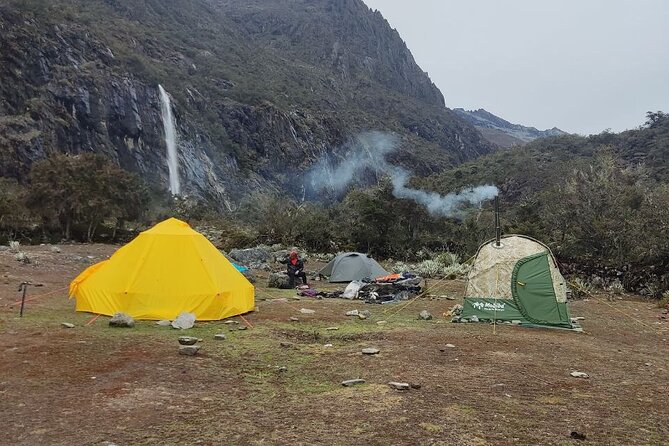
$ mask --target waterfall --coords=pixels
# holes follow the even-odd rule
[[[177,139],[176,129],[169,96],[162,86],[158,85],[161,99],[161,112],[165,135],[165,139],[167,147],[167,156],[169,176],[170,192],[174,195],[180,195],[180,184],[178,168]]]

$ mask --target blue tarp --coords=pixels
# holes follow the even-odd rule
[[[240,272],[244,272],[249,270],[250,269],[244,266],[239,265],[233,262],[232,261],[232,265]]]

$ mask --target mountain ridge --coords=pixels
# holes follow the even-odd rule
[[[474,110],[466,110],[462,108],[456,108],[452,110],[460,117],[476,127],[486,139],[502,147],[510,147],[514,145],[523,145],[536,139],[555,136],[563,136],[569,134],[556,127],[544,130],[539,130],[534,127],[526,126],[519,124],[514,124],[481,108]]]

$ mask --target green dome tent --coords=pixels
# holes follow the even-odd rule
[[[519,321],[520,325],[576,329],[581,328],[571,322],[567,306],[567,292],[566,283],[549,248],[541,242],[522,235],[509,235],[501,238],[499,247],[495,240],[488,241],[479,248],[467,278],[467,285],[461,318],[461,322],[476,321]]]
[[[329,278],[329,282],[333,283],[342,282],[349,282],[366,278],[374,278],[388,275],[388,272],[381,267],[377,262],[365,254],[353,252],[338,255],[323,268],[318,274]]]

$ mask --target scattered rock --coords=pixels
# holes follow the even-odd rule
[[[520,320],[512,320],[511,323],[513,325],[521,325],[522,323],[522,321]]]
[[[314,314],[315,312],[315,310],[303,308],[302,308],[298,311],[303,314]]]
[[[433,317],[431,313],[430,313],[426,310],[422,310],[419,314],[418,318],[424,320],[431,320]]]
[[[375,348],[363,348],[362,350],[362,354],[367,355],[375,355],[379,353],[380,351],[379,349]]]
[[[160,320],[156,322],[157,325],[162,326],[169,326],[171,325],[171,321],[169,320]]]
[[[456,346],[452,344],[448,343],[450,344],[446,344],[443,348],[440,348],[440,351],[444,352],[448,349],[455,348]]]
[[[193,356],[197,354],[200,349],[200,346],[196,345],[188,345],[186,346],[181,346],[179,349],[179,354]]]
[[[358,312],[358,316],[364,316],[364,318],[370,318],[372,315],[370,311],[368,310],[363,310]]]
[[[295,344],[290,342],[282,341],[281,343],[280,341],[280,346],[284,348],[291,348],[295,347]]]
[[[51,252],[56,253],[61,253],[61,249],[57,246],[51,246],[50,249]]]
[[[418,383],[410,383],[410,387],[413,389],[421,389],[422,385]]]
[[[388,385],[392,388],[398,390],[408,390],[410,387],[411,386],[407,383],[397,382],[389,382]]]
[[[383,320],[379,321],[377,321],[376,324],[379,325],[386,325],[387,323],[387,321]]]
[[[299,318],[295,317],[290,317],[290,321],[294,322],[298,322],[299,320]]]
[[[329,331],[334,331],[339,329],[339,327],[335,327],[337,326],[333,327],[329,327],[325,329]]]
[[[589,377],[590,376],[586,373],[578,371],[573,371],[569,374],[573,377],[588,379]]]
[[[230,320],[225,320],[223,323],[227,325],[234,324],[239,324],[239,322],[235,320],[231,320],[229,319]]]
[[[645,366],[649,366],[649,367],[653,365],[651,362],[647,362],[646,361]]]
[[[121,327],[130,328],[134,327],[135,323],[133,318],[127,314],[120,312],[115,313],[109,321],[109,326],[114,327]]]
[[[177,317],[171,324],[173,328],[178,329],[189,329],[193,327],[196,319],[196,317],[193,313],[181,312]]]
[[[367,319],[367,316],[361,313],[360,314],[359,312],[358,317],[360,320],[364,320]]]
[[[324,348],[329,348],[333,347],[333,344],[326,344],[325,343]]]
[[[245,325],[241,325],[243,326],[239,326],[238,329],[240,331],[247,330],[248,327]]]
[[[362,379],[352,379],[350,380],[346,380],[341,383],[342,385],[346,387],[350,387],[355,385],[364,384],[366,380]]]
[[[75,326],[74,324],[66,322],[63,322],[62,324],[61,322],[61,326],[65,328],[74,328]]]
[[[287,372],[288,370],[288,368],[284,366],[281,366],[277,368],[278,372],[283,373],[283,372]]]
[[[470,317],[470,321],[473,322],[479,322],[479,318],[475,315],[474,315]]]
[[[219,334],[215,334],[213,338],[216,340],[224,340],[226,339],[226,335],[222,333],[217,333]]]
[[[347,316],[358,316],[359,314],[358,310],[357,309],[355,310],[348,311],[344,314]]]
[[[585,434],[577,432],[578,431],[571,431],[570,436],[570,438],[577,440],[583,441],[587,438]]]
[[[187,336],[180,336],[178,339],[179,344],[184,345],[193,345],[197,343],[198,342],[198,338]]]
[[[577,322],[580,321],[585,320],[585,317],[575,317],[571,318],[572,323],[573,322]]]

